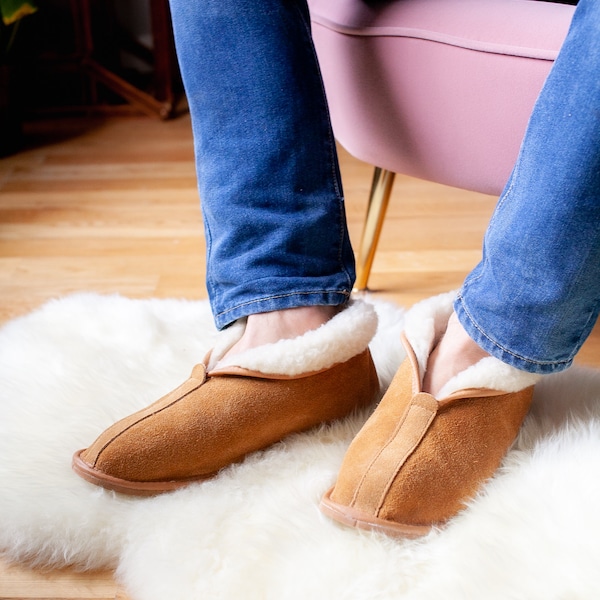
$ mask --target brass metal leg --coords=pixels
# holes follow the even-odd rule
[[[374,173],[367,211],[366,221],[363,229],[357,261],[357,275],[355,291],[364,291],[367,287],[368,280],[378,244],[396,173],[376,167]]]

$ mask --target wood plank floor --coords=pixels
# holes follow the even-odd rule
[[[165,123],[142,117],[63,120],[37,123],[28,127],[28,148],[17,155],[0,160],[0,323],[26,313],[48,300],[77,291],[116,293],[133,298],[160,297],[206,298],[204,283],[204,244],[196,187],[189,117],[185,115]],[[407,306],[423,298],[458,287],[466,274],[479,261],[482,236],[496,199],[398,175],[371,280],[372,294]],[[0,562],[0,599],[33,598],[125,598],[108,573],[82,574],[67,570],[47,574]],[[358,246],[372,169],[340,151],[351,239]],[[597,327],[580,353],[579,363],[600,366],[600,333]]]

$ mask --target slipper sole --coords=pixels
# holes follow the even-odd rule
[[[200,482],[214,477],[217,473],[212,473],[195,478],[178,480],[164,481],[130,481],[114,477],[106,474],[92,467],[82,459],[80,455],[85,450],[80,450],[73,456],[72,463],[73,470],[81,477],[88,482],[106,489],[127,495],[144,496],[151,496],[170,491],[174,491],[195,482]]]
[[[403,524],[373,517],[350,507],[336,503],[331,498],[334,487],[331,487],[322,498],[319,507],[322,513],[334,520],[345,525],[364,530],[379,532],[393,537],[411,539],[418,538],[428,534],[434,527],[429,525],[425,526]]]

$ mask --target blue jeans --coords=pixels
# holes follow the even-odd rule
[[[455,304],[455,311],[469,335],[490,354],[522,370],[538,373],[551,373],[568,367],[597,320],[600,304],[600,1],[580,0],[567,37],[536,104],[513,172],[501,196],[485,237],[483,259],[467,278]]]
[[[347,302],[354,283],[354,257],[347,232],[344,201],[334,140],[322,81],[311,37],[309,13],[305,0],[170,0],[178,55],[192,119],[197,171],[207,241],[207,287],[216,324],[220,328],[250,314],[308,305],[339,305]]]
[[[354,280],[353,257],[346,228],[342,189],[324,92],[310,34],[309,16],[305,0],[171,0],[178,54],[190,106],[208,251],[207,287],[218,328],[249,314],[298,306],[346,303]],[[483,260],[467,279],[454,307],[468,333],[489,353],[520,369],[544,373],[567,368],[598,317],[600,292],[600,0],[580,0],[568,37],[537,103],[517,163],[486,234]]]

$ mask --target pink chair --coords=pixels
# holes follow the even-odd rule
[[[439,183],[499,196],[514,164],[532,107],[568,30],[575,6],[534,0],[309,0],[315,42],[322,70],[336,139],[355,157],[376,166],[365,225],[357,260],[357,290],[366,287],[396,172]]]

